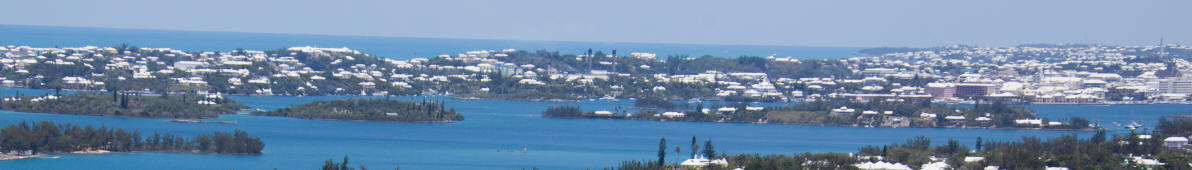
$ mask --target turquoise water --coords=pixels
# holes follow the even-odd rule
[[[850,57],[861,48],[847,47],[811,47],[732,45],[682,44],[581,42],[549,41],[489,40],[463,39],[421,38],[350,36],[282,34],[154,30],[62,27],[7,25],[0,24],[0,45],[24,45],[36,47],[78,47],[90,45],[97,46],[116,46],[122,43],[143,47],[172,48],[187,51],[230,51],[237,48],[261,50],[276,49],[294,46],[347,47],[377,56],[401,59],[420,57],[432,57],[441,54],[456,54],[471,50],[495,50],[512,48],[532,51],[539,50],[558,51],[565,54],[577,54],[585,52],[588,48],[609,52],[613,49],[618,49],[619,55],[627,55],[632,52],[652,52],[661,57],[672,55],[735,57],[743,55],[758,56],[768,56],[776,53],[779,57],[791,57],[803,59],[838,58]]]
[[[400,166],[407,169],[503,169],[524,168],[569,169],[600,168],[613,165],[622,160],[655,158],[658,138],[666,137],[672,146],[686,145],[693,134],[702,140],[711,138],[719,150],[731,153],[789,154],[805,152],[854,152],[861,146],[901,142],[911,137],[924,135],[939,143],[951,137],[965,144],[972,144],[977,136],[995,140],[1011,140],[1026,136],[1054,136],[1078,132],[1013,130],[898,128],[868,128],[646,121],[569,119],[544,119],[537,115],[547,107],[555,105],[578,105],[589,110],[632,106],[632,101],[596,101],[580,103],[483,100],[451,100],[440,97],[422,97],[406,96],[393,98],[408,100],[443,100],[466,116],[467,120],[448,124],[413,124],[303,120],[288,118],[235,115],[224,115],[221,119],[239,121],[236,125],[171,123],[166,119],[121,118],[43,114],[0,111],[0,126],[25,121],[48,120],[136,129],[143,131],[168,131],[185,135],[242,129],[262,138],[267,145],[262,156],[243,156],[176,153],[121,153],[105,155],[63,155],[57,159],[38,159],[0,162],[0,169],[299,169],[317,168],[327,158],[341,159],[343,155],[350,155],[353,165],[364,164],[373,169]],[[1095,107],[1064,105],[1031,105],[1046,117],[1084,116],[1095,120],[1124,119],[1151,120],[1155,117],[1192,110],[1189,105],[1156,105],[1152,106],[1122,105]],[[231,98],[255,108],[272,109],[313,101],[346,98],[350,96],[290,97],[235,96]],[[1,95],[13,95],[18,90],[25,94],[45,93],[46,91],[8,88],[0,90]],[[667,161],[679,162],[683,159],[672,156]],[[1087,132],[1079,132],[1083,136],[1092,135]]]

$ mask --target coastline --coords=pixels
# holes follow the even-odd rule
[[[397,123],[402,124],[406,123],[413,124],[444,124],[452,123],[456,122],[452,120],[434,121],[414,121],[410,122],[396,121],[374,120],[356,120],[334,119],[326,119],[308,118],[285,116],[276,116],[256,114],[250,114],[240,114],[242,115],[253,116],[270,117],[287,118],[305,120],[327,121],[346,122],[365,122],[388,123]]]
[[[8,161],[17,160],[30,159],[41,158],[42,156],[41,154],[27,155],[16,155],[4,154],[0,154],[0,161]]]
[[[583,102],[587,99],[600,99],[597,98],[563,99],[533,98],[503,98],[497,97],[493,98],[479,97],[472,95],[431,94],[414,94],[412,95],[393,95],[396,96],[426,96],[430,95],[447,96],[452,99],[461,100],[496,100],[519,101],[544,102]],[[1085,102],[1033,102],[1019,105],[1138,105],[1163,104],[1192,105],[1192,102],[1171,102],[1143,101],[1132,102],[1124,101],[1109,101],[1105,102],[1097,102],[1093,103]],[[384,97],[375,95],[334,95],[336,94],[328,95],[262,95],[240,94],[221,94],[227,96],[281,96],[292,97],[315,96],[337,96],[360,97]],[[108,92],[103,90],[81,89],[73,89],[63,88],[62,92]],[[36,90],[44,90],[49,91],[52,89],[43,89],[20,86],[16,86],[0,85],[0,87]],[[156,93],[142,91],[124,91],[144,95],[159,95]],[[711,100],[705,100],[708,101],[736,102],[747,102],[745,101]],[[788,102],[803,102],[800,100],[792,99]],[[187,93],[169,93],[172,95],[179,95]],[[706,98],[690,98],[682,100],[701,99]],[[615,98],[619,100],[625,100],[630,98]]]
[[[690,121],[661,119],[644,119],[622,118],[618,119],[610,118],[596,118],[574,117],[543,117],[541,118],[554,119],[577,119],[600,120],[617,120],[640,121],[648,121],[667,122],[671,121],[676,122],[715,123],[744,124],[772,125],[787,126],[800,126],[823,127],[837,127],[860,128],[888,128],[893,129],[906,128],[929,129],[977,129],[1000,130],[1019,130],[1042,131],[1063,131],[1086,132],[1090,132],[1097,131],[1098,128],[1072,129],[1058,129],[1036,128],[1003,127],[992,128],[986,127],[888,127],[882,126],[870,127],[866,127],[854,125],[844,125],[822,124],[798,123],[769,123],[747,122],[717,121]]]

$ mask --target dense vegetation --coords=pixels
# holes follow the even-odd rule
[[[590,114],[583,112],[579,107],[573,106],[552,106],[542,113],[543,117],[550,118],[581,118],[585,116],[589,116]]]
[[[447,122],[463,120],[463,116],[456,112],[454,108],[446,108],[442,102],[424,101],[418,103],[406,101],[383,99],[347,99],[344,100],[317,101],[300,105],[290,108],[285,108],[272,111],[258,111],[252,113],[257,115],[282,116],[309,119],[346,120],[383,121],[404,122]]]
[[[634,101],[634,106],[632,107],[647,109],[673,109],[680,106],[677,104],[673,103],[668,100],[664,98],[652,96],[649,96],[644,98],[638,99]]]
[[[783,155],[770,155],[744,154],[728,156],[720,156],[728,161],[728,166],[710,166],[705,169],[731,169],[737,167],[748,169],[857,169],[853,165],[862,162],[873,162],[880,161],[901,163],[916,169],[927,163],[936,162],[944,162],[954,169],[982,169],[988,166],[997,166],[1001,169],[1041,169],[1045,167],[1065,167],[1073,169],[1190,169],[1188,163],[1192,154],[1180,148],[1165,148],[1157,137],[1147,141],[1140,141],[1136,134],[1132,133],[1127,136],[1116,136],[1109,139],[1103,131],[1086,140],[1073,135],[1065,135],[1045,140],[1035,137],[1026,137],[1016,141],[993,141],[982,143],[979,137],[973,150],[953,139],[942,145],[932,145],[932,141],[924,137],[910,138],[906,142],[877,146],[867,146],[860,149],[860,155],[855,156],[843,153],[804,153],[791,156]],[[680,166],[676,164],[661,164],[651,161],[625,161],[619,165],[608,169],[672,169]],[[1165,165],[1144,165],[1132,160],[1131,155],[1142,156],[1166,163]],[[984,160],[966,162],[965,157],[980,157]],[[1192,124],[1192,122],[1181,122],[1178,124]]]
[[[1180,115],[1176,116],[1166,117],[1161,117],[1158,122],[1156,126],[1156,131],[1160,132],[1164,134],[1175,136],[1187,136],[1192,135],[1192,119],[1189,118],[1190,115]]]
[[[1088,120],[1077,117],[1069,118],[1061,125],[1044,125],[1054,120],[1035,117],[1036,112],[1027,108],[1012,106],[999,102],[973,105],[969,108],[952,106],[925,101],[915,102],[889,102],[877,100],[866,102],[854,102],[847,100],[821,100],[780,107],[768,107],[762,110],[747,110],[747,103],[713,104],[706,109],[702,104],[697,105],[691,110],[682,112],[685,116],[673,117],[660,115],[658,111],[648,110],[632,114],[615,113],[611,115],[597,115],[593,112],[585,112],[575,106],[561,106],[549,108],[541,114],[546,118],[580,118],[658,120],[711,122],[804,124],[812,125],[893,127],[937,127],[960,128],[1032,128],[1089,130],[1093,128]],[[1043,124],[1016,124],[1016,119],[1039,119]],[[833,113],[832,109],[836,109],[846,107],[855,111],[845,113]],[[963,116],[965,119],[947,120],[946,116]],[[935,114],[935,117],[923,117],[923,113]],[[731,108],[732,111],[719,111],[720,108]],[[979,117],[985,117],[989,120],[978,120]],[[866,111],[876,112],[873,114],[865,114]]]
[[[211,98],[196,95],[160,96],[145,96],[121,93],[111,93],[109,94],[85,94],[63,95],[33,96],[21,96],[0,102],[0,109],[27,112],[65,114],[128,117],[171,118],[213,118],[225,113],[232,113],[247,107],[230,100],[225,100],[219,97]],[[212,102],[209,104],[201,104],[200,102]]]
[[[349,167],[348,162],[349,164],[349,159],[347,155],[345,155],[342,162],[336,162],[332,159],[328,159],[324,161],[324,164],[321,168],[321,170],[356,170],[356,168]],[[364,165],[360,165],[359,168],[361,170],[368,170],[368,168]],[[399,167],[395,167],[394,170],[400,170],[401,168]]]
[[[232,133],[217,132],[199,135],[188,138],[174,134],[153,132],[152,136],[142,136],[141,132],[103,126],[97,128],[89,125],[82,127],[72,124],[56,124],[46,121],[33,124],[23,123],[10,125],[0,130],[0,149],[6,153],[13,152],[26,152],[30,154],[51,153],[67,153],[77,151],[86,151],[105,150],[115,152],[150,151],[171,152],[186,152],[232,154],[260,154],[265,144],[258,138],[249,136],[245,131],[237,130]]]

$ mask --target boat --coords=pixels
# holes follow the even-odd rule
[[[204,123],[200,120],[196,119],[174,119],[170,121],[172,122],[179,123]]]
[[[619,100],[612,96],[603,96],[605,97],[601,97],[600,100],[614,101],[618,101]]]

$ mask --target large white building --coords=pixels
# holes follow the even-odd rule
[[[1192,94],[1192,80],[1186,79],[1163,79],[1158,81],[1148,83],[1149,86],[1157,90],[1157,93],[1162,94],[1184,94],[1182,95]]]

